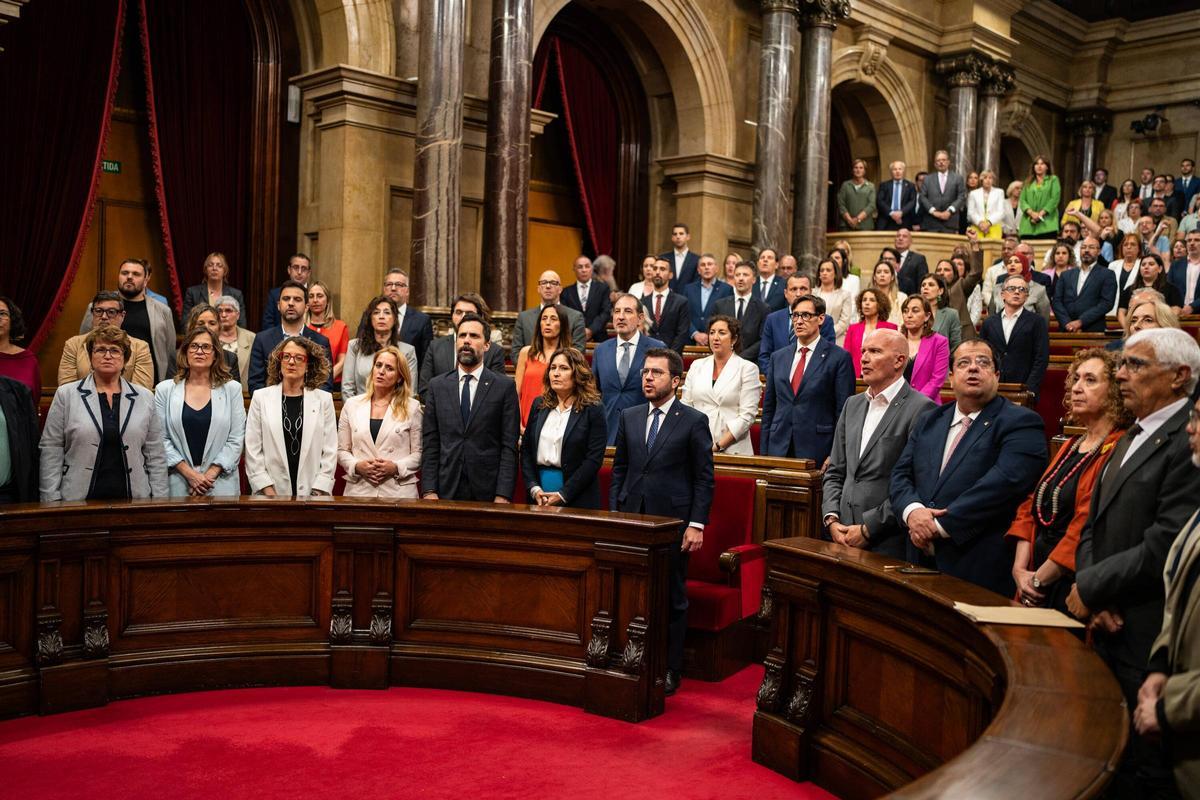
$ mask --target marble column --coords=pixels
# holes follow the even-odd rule
[[[446,306],[457,292],[459,265],[459,220],[461,204],[461,174],[463,123],[463,93],[465,0],[421,0],[419,19],[421,32],[419,52],[420,69],[417,96],[416,134],[413,188],[412,252],[411,264],[414,304]]]
[[[983,69],[989,63],[975,53],[967,53],[944,59],[937,64],[936,71],[945,76],[949,86],[949,106],[947,116],[947,150],[950,160],[950,169],[964,175],[976,169],[975,147],[976,143],[976,112],[978,88],[982,78]]]
[[[978,168],[980,172],[987,170],[998,173],[1000,162],[1000,107],[1004,95],[1012,89],[1014,81],[1012,69],[1002,64],[990,64],[984,72],[983,79],[980,86],[978,122],[977,153]]]
[[[762,32],[760,55],[760,74],[756,138],[756,170],[752,217],[752,238],[754,251],[767,247],[777,249],[786,243],[791,209],[790,175],[791,169],[791,154],[789,146],[795,111],[795,96],[792,89],[799,38],[796,0],[761,0]]]
[[[1098,137],[1111,130],[1111,119],[1107,112],[1097,109],[1069,114],[1064,122],[1075,138],[1075,167],[1077,171],[1076,186],[1085,179],[1091,180],[1096,168],[1096,157]]]
[[[837,22],[850,16],[850,0],[803,0],[800,11],[801,42],[800,95],[797,112],[795,191],[796,198],[793,225],[793,253],[798,261],[799,268],[815,275],[817,263],[825,251],[829,162],[829,137],[831,97],[832,41]]]
[[[485,169],[483,255],[480,279],[480,293],[494,310],[520,310],[523,304],[527,249],[529,184],[531,152],[532,0],[493,0]]]

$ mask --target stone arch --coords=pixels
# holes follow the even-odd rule
[[[302,71],[308,72],[337,64],[341,64],[390,76],[396,74],[396,29],[392,0],[321,0],[289,0],[300,41]]]
[[[902,159],[909,167],[909,175],[925,168],[930,158],[923,121],[920,114],[920,104],[905,79],[885,57],[885,51],[873,44],[850,46],[837,52],[832,66],[831,85],[835,89],[844,84],[854,84],[849,88],[870,119],[878,142],[878,156],[882,166],[893,160]]]
[[[644,0],[618,13],[651,42],[670,86],[675,109],[678,153],[709,153],[727,156],[735,156],[735,115],[732,89],[722,53],[722,46],[694,0]],[[534,14],[534,37],[535,49],[553,18],[573,0],[538,0]],[[637,53],[630,53],[638,61]]]

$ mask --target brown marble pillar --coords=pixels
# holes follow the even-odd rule
[[[1014,82],[1012,69],[1003,64],[991,64],[985,69],[979,91],[979,100],[977,154],[978,167],[980,172],[987,170],[998,173],[1000,160],[1000,106],[1004,95],[1011,90]]]
[[[531,147],[530,107],[532,87],[532,0],[493,0],[485,171],[483,260],[480,277],[480,292],[491,307],[497,310],[520,310],[524,296],[524,283],[527,253],[528,205]]]
[[[417,99],[415,158],[413,188],[412,252],[411,263],[414,304],[447,306],[458,290],[459,248],[460,185],[463,127],[463,73],[465,0],[421,0],[420,17],[419,77]]]
[[[1076,186],[1084,180],[1091,180],[1095,171],[1097,146],[1099,137],[1111,130],[1111,119],[1107,112],[1097,109],[1069,114],[1064,122],[1075,138],[1075,165],[1077,178],[1075,182]],[[1067,193],[1066,186],[1063,193]]]
[[[825,250],[829,164],[829,138],[831,98],[832,38],[838,21],[850,16],[850,0],[805,0],[800,7],[801,48],[800,95],[797,112],[796,138],[795,205],[793,231],[793,252],[798,260],[799,268],[815,275],[817,265]]]
[[[949,87],[949,106],[947,116],[947,150],[950,160],[950,169],[964,175],[976,169],[975,147],[976,143],[976,111],[978,87],[985,67],[990,63],[975,53],[966,53],[941,60],[936,67],[937,72],[945,76]]]
[[[752,218],[752,239],[755,252],[767,247],[778,250],[788,239],[788,225],[791,214],[791,152],[790,143],[795,111],[795,97],[792,86],[794,80],[799,33],[797,27],[797,0],[761,0],[762,26],[759,91],[756,136],[756,168]]]

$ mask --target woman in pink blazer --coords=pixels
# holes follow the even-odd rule
[[[860,321],[852,324],[847,329],[843,345],[850,355],[857,379],[862,377],[861,358],[861,347],[866,336],[877,329],[897,329],[896,325],[886,320],[891,311],[890,300],[885,293],[873,288],[868,288],[859,293],[855,301]]]
[[[950,357],[949,343],[946,337],[933,332],[932,325],[934,315],[929,301],[920,295],[911,295],[902,304],[903,331],[909,345],[909,358],[905,371],[905,377],[913,388],[936,402],[941,403],[940,392],[948,374]]]
[[[397,347],[388,344],[374,354],[369,383],[364,394],[357,395],[344,402],[338,426],[338,462],[345,472],[345,496],[381,498],[417,498],[417,477],[422,455],[422,412],[415,395],[407,360]]]

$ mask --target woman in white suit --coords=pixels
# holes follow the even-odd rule
[[[204,327],[194,329],[185,336],[177,354],[175,377],[159,383],[155,391],[155,405],[163,434],[171,496],[235,496],[241,493],[238,469],[241,458],[246,422],[241,385],[233,378],[215,335]]]
[[[248,414],[245,441],[245,461],[248,480],[253,494],[300,497],[332,494],[336,466],[337,428],[332,396],[320,388],[327,380],[331,367],[324,348],[301,335],[283,339],[270,355],[267,368],[268,385],[254,393]]]
[[[338,426],[338,461],[346,476],[345,496],[381,498],[418,498],[417,476],[422,456],[422,411],[412,389],[412,375],[407,360],[397,347],[388,345],[374,353],[369,382],[364,393],[344,402]]]
[[[1003,226],[1008,212],[1005,207],[1006,200],[1004,191],[994,186],[995,174],[988,169],[980,173],[980,186],[968,193],[967,202],[967,214],[968,222],[979,230],[981,239],[1000,240],[1003,235]]]
[[[748,455],[755,454],[749,435],[758,410],[761,387],[757,365],[736,355],[740,324],[733,318],[725,315],[714,315],[708,322],[709,347],[713,355],[696,360],[689,368],[682,393],[682,403],[704,413],[709,419],[714,451]]]

